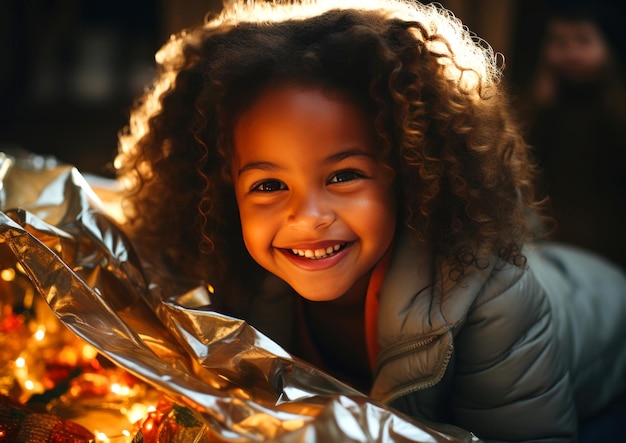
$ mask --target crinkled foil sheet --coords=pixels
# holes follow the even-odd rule
[[[204,441],[349,442],[415,441],[420,442],[477,442],[476,436],[455,427],[425,424],[414,421],[367,397],[300,360],[293,358],[278,345],[243,321],[201,308],[210,303],[209,293],[203,286],[178,294],[164,294],[159,285],[147,280],[145,270],[127,238],[114,220],[116,192],[92,185],[73,167],[56,163],[51,159],[32,155],[16,157],[0,153],[0,258],[19,262],[38,293],[43,297],[59,319],[74,333],[122,368],[150,384],[178,403],[192,409],[205,424]]]

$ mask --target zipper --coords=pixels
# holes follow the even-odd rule
[[[391,391],[388,395],[381,399],[381,403],[388,404],[397,399],[413,392],[429,388],[440,382],[446,371],[453,353],[453,346],[451,342],[446,351],[444,357],[438,365],[439,368],[436,374],[428,379],[414,382],[406,384]],[[409,343],[402,343],[394,346],[382,354],[377,367],[377,374],[384,365],[391,360],[424,347],[434,342],[441,335],[434,335],[425,338],[417,342]]]
[[[406,353],[411,352],[426,346],[434,342],[438,335],[433,335],[417,341],[402,342],[386,349],[379,356],[375,374],[378,374],[380,370],[387,362],[396,358]]]

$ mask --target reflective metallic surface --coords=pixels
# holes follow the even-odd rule
[[[0,259],[19,263],[37,291],[67,327],[118,365],[152,385],[179,403],[192,409],[206,425],[205,437],[208,441],[347,442],[368,442],[373,441],[464,442],[478,441],[472,434],[451,426],[433,426],[416,422],[367,397],[300,360],[293,358],[279,346],[243,321],[205,310],[211,299],[207,288],[197,287],[180,294],[165,294],[156,282],[147,280],[144,270],[129,241],[114,219],[115,191],[103,187],[96,193],[76,169],[39,156],[12,157],[0,153]],[[97,195],[105,195],[110,200],[103,202]]]

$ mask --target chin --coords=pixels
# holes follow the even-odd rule
[[[309,296],[298,293],[301,297],[309,301],[316,302],[328,302],[333,301],[341,297],[341,295],[335,295],[331,296],[321,297],[318,294]]]
[[[312,286],[302,287],[291,286],[301,297],[310,301],[332,301],[337,299],[341,297],[344,292],[338,292],[336,287],[331,291],[323,291],[312,289],[310,288],[316,286]]]

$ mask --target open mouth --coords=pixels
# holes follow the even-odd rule
[[[339,243],[332,246],[329,246],[325,248],[321,248],[313,250],[309,249],[288,249],[289,252],[294,255],[312,260],[316,260],[323,259],[330,257],[336,254],[346,247],[349,243]]]

